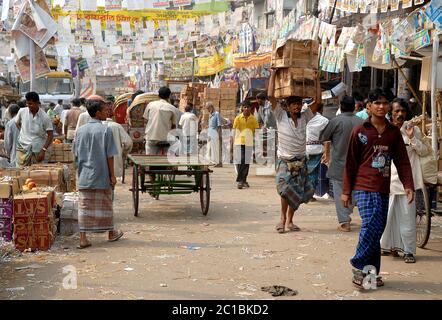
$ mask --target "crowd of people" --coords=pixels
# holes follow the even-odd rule
[[[321,166],[326,165],[336,209],[339,232],[351,232],[353,206],[357,206],[362,222],[356,253],[350,262],[353,267],[353,282],[360,287],[367,273],[366,266],[373,266],[379,275],[381,253],[397,256],[399,251],[404,252],[404,262],[411,263],[416,261],[416,234],[414,192],[424,187],[419,160],[430,151],[422,141],[422,132],[409,121],[412,114],[406,102],[400,99],[391,100],[390,93],[377,89],[369,93],[362,110],[362,97],[343,96],[338,115],[330,120],[322,115],[323,106],[320,102],[295,96],[279,101],[261,92],[257,97],[257,111],[247,99],[241,103],[241,109],[233,123],[233,162],[236,167],[236,185],[238,189],[249,188],[248,177],[250,164],[269,152],[271,144],[276,144],[276,188],[280,198],[280,217],[275,229],[279,233],[302,230],[294,222],[295,213],[303,203],[314,201]],[[124,128],[110,117],[107,101],[97,95],[84,99],[74,99],[68,108],[60,101],[45,112],[41,107],[38,94],[30,91],[25,97],[25,104],[10,104],[4,130],[4,148],[10,166],[24,166],[48,160],[55,133],[63,133],[66,143],[72,143],[78,171],[80,248],[85,248],[91,245],[86,236],[88,232],[108,232],[108,241],[117,241],[124,233],[115,228],[113,218],[114,187],[123,173],[123,156],[131,151],[132,140]],[[192,104],[187,105],[184,113],[179,111],[168,87],[161,87],[158,93],[158,100],[148,104],[143,115],[145,122],[145,153],[151,155],[168,155],[171,149],[171,132],[180,127],[182,134],[172,134],[180,137],[180,154],[193,155],[198,153],[198,135],[201,128],[200,113]],[[221,166],[220,137],[224,120],[210,101],[204,107],[209,115],[207,123],[207,158],[212,165]],[[378,276],[376,285],[383,286],[382,279]],[[131,98],[132,102],[142,92],[137,92]],[[61,129],[56,129],[57,120],[61,122]]]

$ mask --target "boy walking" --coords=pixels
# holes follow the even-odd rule
[[[242,113],[235,118],[233,126],[235,139],[234,142],[234,162],[237,168],[237,177],[236,181],[238,190],[244,187],[249,188],[247,180],[250,164],[252,159],[254,136],[255,129],[259,129],[259,125],[254,115],[251,114],[251,107],[250,102],[246,100],[242,105]]]
[[[349,261],[354,268],[353,283],[361,288],[364,279],[368,273],[367,269],[374,269],[375,275],[380,273],[381,253],[380,239],[386,226],[390,188],[391,162],[393,160],[402,183],[409,203],[414,200],[414,188],[412,172],[405,145],[399,129],[384,118],[390,107],[386,94],[379,89],[369,94],[371,115],[363,124],[356,126],[353,130],[346,159],[343,181],[343,189],[341,198],[344,207],[348,207],[353,192],[362,221],[360,234],[355,256]],[[383,286],[382,278],[376,277],[376,286]]]

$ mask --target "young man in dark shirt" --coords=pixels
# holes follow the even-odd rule
[[[395,165],[410,204],[414,198],[414,186],[411,168],[406,149],[399,129],[384,118],[390,107],[386,92],[377,89],[369,93],[370,111],[371,116],[362,124],[353,129],[349,145],[343,179],[343,190],[341,198],[344,207],[349,207],[352,191],[362,220],[362,224],[356,254],[350,261],[354,269],[353,283],[362,288],[363,281],[369,272],[379,274],[380,270],[381,254],[380,240],[386,225],[390,187],[390,174],[391,160]],[[376,277],[376,286],[382,286],[383,282],[380,277]]]

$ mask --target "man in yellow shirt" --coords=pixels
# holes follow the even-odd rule
[[[234,142],[234,163],[237,169],[237,178],[236,180],[238,189],[248,188],[249,186],[247,179],[250,164],[252,160],[253,147],[254,143],[254,135],[255,129],[259,129],[259,125],[255,116],[251,114],[251,107],[250,102],[246,100],[242,104],[242,113],[235,118],[233,126],[235,139]]]

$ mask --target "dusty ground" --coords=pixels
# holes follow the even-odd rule
[[[115,221],[125,232],[123,240],[113,243],[106,242],[104,234],[92,235],[93,247],[81,251],[76,249],[79,236],[59,237],[50,252],[26,253],[20,256],[12,256],[0,265],[0,299],[263,299],[272,298],[268,293],[260,291],[262,286],[283,285],[298,291],[298,296],[277,299],[442,299],[442,276],[440,272],[442,257],[442,219],[434,219],[431,238],[425,250],[417,249],[417,264],[405,264],[401,258],[382,257],[382,272],[386,283],[385,287],[367,292],[359,292],[351,284],[351,268],[348,261],[354,253],[360,224],[359,216],[355,213],[352,233],[341,233],[336,230],[337,223],[332,201],[324,200],[302,206],[296,217],[296,223],[304,230],[280,235],[273,230],[279,215],[279,204],[272,176],[255,176],[255,170],[251,170],[250,189],[238,190],[234,188],[233,167],[217,168],[212,176],[213,187],[211,207],[207,218],[201,215],[198,195],[179,196],[162,196],[158,202],[145,194],[141,197],[141,212],[138,218],[133,217],[131,195],[128,191],[130,178],[125,185],[118,184],[115,206]],[[77,273],[77,289],[63,289],[63,266],[75,266]],[[31,265],[28,269],[15,269]]]

